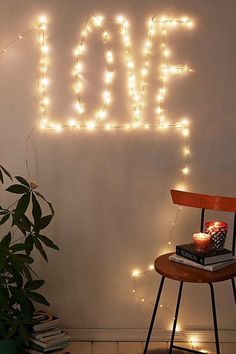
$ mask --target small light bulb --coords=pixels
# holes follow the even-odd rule
[[[113,55],[112,51],[109,50],[108,52],[107,50],[106,57],[108,63],[112,63],[113,61]]]
[[[76,102],[75,105],[76,110],[81,114],[84,113],[85,110],[83,104],[79,103],[81,102]]]
[[[138,277],[139,276],[141,272],[138,270],[134,270],[132,273],[132,277]]]
[[[185,137],[189,136],[189,129],[185,128],[184,130],[183,128],[183,136],[185,136]]]
[[[45,77],[41,79],[41,84],[43,87],[47,87],[49,84],[49,79]]]
[[[94,130],[96,127],[96,122],[92,121],[88,121],[86,124],[87,129],[90,130]]]
[[[180,123],[185,126],[189,125],[189,123],[188,119],[185,118],[181,120]]]
[[[70,119],[68,123],[69,126],[72,127],[76,127],[77,125],[77,124],[76,120],[72,119]]]
[[[165,57],[169,57],[170,55],[170,50],[169,49],[165,49],[163,52],[163,54]]]
[[[59,133],[59,131],[60,133],[63,129],[61,124],[56,124],[54,127],[55,131]]]
[[[111,124],[105,124],[105,129],[107,130],[111,130],[112,127]]]
[[[103,120],[106,116],[106,112],[104,110],[100,110],[102,111],[99,111],[97,115],[99,119]]]
[[[102,16],[95,16],[94,19],[95,24],[100,27],[101,26],[104,19],[104,17]]]
[[[43,45],[42,47],[41,45],[41,51],[44,53],[48,53],[49,51],[49,47],[47,45]]]
[[[184,175],[190,174],[189,173],[190,171],[188,167],[185,167],[182,171]]]
[[[186,156],[190,154],[190,150],[188,148],[184,148],[183,153],[184,151],[184,155],[186,155]]]
[[[150,270],[154,270],[154,265],[151,265],[147,268]]]
[[[44,16],[40,16],[39,18],[39,22],[42,24],[46,24],[47,23],[47,19],[46,16],[42,15]]]

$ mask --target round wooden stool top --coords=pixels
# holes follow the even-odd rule
[[[227,266],[223,268],[213,272],[207,271],[189,266],[169,261],[169,256],[175,253],[168,253],[158,257],[155,261],[155,270],[160,274],[165,277],[179,281],[194,283],[210,283],[223,281],[234,278],[236,275],[236,263]]]

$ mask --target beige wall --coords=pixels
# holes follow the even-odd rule
[[[60,316],[64,326],[72,328],[144,328],[148,323],[151,310],[150,306],[136,302],[130,293],[131,287],[130,274],[133,268],[147,266],[166,248],[170,222],[176,212],[170,201],[169,189],[176,184],[182,164],[181,153],[183,138],[173,130],[165,133],[155,132],[73,133],[68,131],[58,135],[36,131],[29,144],[30,176],[48,196],[55,206],[56,214],[50,233],[61,249],[60,254],[50,253],[50,264],[38,263],[38,269],[47,281],[44,291],[52,304],[52,310]],[[50,69],[52,102],[51,111],[53,117],[61,121],[73,113],[71,85],[72,50],[79,36],[79,31],[87,16],[96,13],[102,13],[110,19],[121,13],[127,15],[131,22],[137,56],[140,52],[144,37],[146,20],[152,14],[166,13],[193,16],[197,27],[190,31],[178,31],[170,35],[170,44],[174,51],[173,59],[178,63],[189,63],[196,71],[186,78],[173,80],[167,104],[170,118],[175,121],[182,115],[188,115],[192,122],[191,147],[191,174],[188,178],[189,189],[194,191],[227,195],[235,195],[235,127],[235,107],[236,2],[232,0],[159,0],[116,1],[108,0],[85,1],[77,0],[6,0],[0,2],[0,44],[5,43],[31,26],[39,14],[44,13],[48,15],[50,22],[51,65]],[[1,162],[16,174],[26,174],[25,163],[25,140],[37,117],[37,109],[34,98],[37,58],[35,39],[30,36],[17,44],[4,56],[0,57],[0,109],[1,119],[0,140]],[[207,286],[190,286],[184,288],[184,303],[180,320],[183,328],[211,328],[211,322]],[[114,88],[114,100],[113,115],[121,114],[125,122],[129,117],[123,73],[123,58],[117,28],[109,24],[116,52],[117,78]],[[91,55],[86,61],[88,96],[88,103],[91,111],[95,105],[101,85],[98,81],[104,65],[100,56],[100,46],[91,38]],[[218,284],[216,289],[220,328],[235,329],[235,316],[232,312],[233,303],[230,284]],[[188,241],[197,227],[198,215],[188,209],[183,212],[177,226],[173,241],[177,243]],[[151,302],[160,277],[151,275],[142,279],[138,284],[140,291]],[[176,299],[177,284],[169,282],[162,302],[173,310]],[[171,318],[167,312],[161,311],[158,329],[169,329]],[[152,72],[151,93],[156,88],[157,69]],[[147,116],[153,121],[153,102],[148,102]],[[155,54],[155,68],[158,68],[158,54]]]

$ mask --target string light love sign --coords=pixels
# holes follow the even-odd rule
[[[164,104],[165,98],[167,91],[167,81],[172,75],[186,74],[192,71],[187,65],[174,65],[169,62],[170,50],[167,45],[166,36],[168,29],[177,27],[187,28],[191,28],[193,24],[189,18],[185,17],[178,18],[158,17],[155,16],[148,20],[148,28],[147,39],[144,46],[143,61],[140,78],[138,79],[129,31],[129,22],[124,16],[118,16],[115,20],[120,33],[123,46],[127,73],[127,82],[128,98],[131,103],[132,120],[126,124],[122,124],[118,121],[114,122],[109,115],[109,109],[112,103],[112,87],[115,71],[114,64],[115,54],[112,50],[111,41],[111,35],[106,29],[104,24],[105,20],[103,16],[91,16],[87,20],[81,32],[79,42],[75,50],[75,64],[73,74],[74,78],[75,110],[79,118],[70,118],[63,124],[51,121],[48,116],[48,106],[50,102],[48,91],[49,79],[48,72],[49,49],[47,35],[47,19],[41,16],[38,28],[40,51],[39,70],[40,74],[39,81],[40,105],[40,125],[42,129],[50,129],[59,132],[66,128],[70,128],[79,129],[84,128],[90,130],[100,128],[108,130],[115,129],[144,129],[157,128],[164,129],[170,127],[180,129],[184,136],[188,136],[189,132],[187,118],[182,119],[176,123],[169,123],[167,119]],[[85,60],[83,56],[87,48],[89,38],[96,29],[101,35],[101,40],[105,49],[105,58],[106,68],[103,79],[104,81],[104,88],[101,94],[101,103],[92,116],[88,117],[86,110],[85,97],[82,95],[85,72]],[[156,116],[155,124],[150,124],[144,121],[143,116],[145,104],[145,97],[150,71],[153,42],[156,34],[161,42],[162,61],[160,67],[159,74],[160,85],[156,97],[156,106],[154,109]]]

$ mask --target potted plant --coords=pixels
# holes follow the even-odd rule
[[[7,179],[11,184],[3,191],[15,199],[8,206],[3,206],[1,201],[0,212],[0,223],[1,227],[0,244],[0,354],[16,354],[20,353],[21,343],[28,344],[28,332],[33,322],[33,313],[37,303],[49,306],[48,301],[38,291],[44,285],[44,281],[34,272],[33,267],[34,259],[31,253],[36,249],[47,262],[48,260],[45,248],[48,247],[58,250],[58,248],[44,233],[45,228],[49,225],[54,215],[54,211],[52,205],[37,189],[38,186],[33,183],[29,183],[25,178],[18,176],[12,177],[10,173],[0,164],[0,182],[4,186]],[[47,208],[50,211],[44,215]]]

